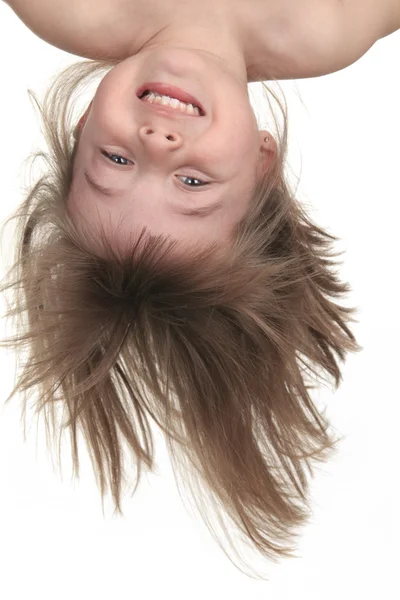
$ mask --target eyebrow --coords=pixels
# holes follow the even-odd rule
[[[219,200],[213,204],[202,207],[196,208],[185,208],[177,210],[176,212],[183,215],[190,216],[205,217],[210,215],[221,209],[224,205],[223,201]],[[110,188],[103,187],[94,181],[92,177],[86,169],[84,169],[84,173],[85,179],[88,184],[91,188],[99,193],[104,196],[110,197],[114,197],[118,195],[118,192]]]

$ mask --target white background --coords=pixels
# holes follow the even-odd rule
[[[200,520],[189,515],[179,499],[162,438],[157,438],[156,457],[159,475],[146,475],[132,500],[126,495],[123,519],[113,518],[111,501],[107,501],[104,517],[88,456],[81,446],[81,480],[72,483],[68,450],[63,455],[63,478],[55,472],[45,448],[44,429],[28,429],[28,441],[24,443],[17,399],[4,408],[2,403],[12,389],[15,359],[1,349],[0,452],[0,599],[9,600],[26,598],[55,599],[157,599],[164,597],[185,600],[198,598],[344,600],[368,598],[400,599],[399,565],[399,378],[399,324],[400,82],[400,31],[376,43],[357,63],[337,73],[320,78],[280,82],[289,106],[289,166],[300,179],[297,194],[319,225],[340,238],[336,249],[345,251],[338,273],[353,287],[346,304],[358,307],[358,323],[352,328],[364,350],[349,357],[343,369],[343,382],[338,390],[320,389],[320,397],[326,405],[333,426],[346,437],[336,458],[319,469],[312,485],[313,519],[300,536],[297,551],[301,558],[263,565],[270,581],[250,580],[230,563]],[[35,37],[6,5],[0,5],[1,92],[0,97],[0,219],[2,223],[22,199],[25,186],[30,183],[22,162],[43,144],[38,117],[28,99],[28,87],[41,96],[56,70],[79,59],[55,48]],[[258,97],[257,114],[263,114],[261,84],[249,84],[253,97]]]

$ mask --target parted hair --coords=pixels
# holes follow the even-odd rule
[[[217,542],[221,542],[209,517],[217,515],[225,536],[239,535],[232,548],[237,553],[239,540],[273,562],[294,555],[296,530],[311,517],[309,486],[316,464],[329,460],[342,436],[334,437],[325,412],[310,396],[323,380],[337,388],[342,378],[341,367],[348,353],[362,350],[349,327],[357,310],[343,305],[351,286],[339,279],[334,242],[338,239],[315,224],[295,197],[285,173],[287,146],[287,110],[264,82],[265,99],[272,95],[284,115],[275,161],[255,183],[246,214],[233,231],[225,252],[217,253],[215,244],[179,254],[173,251],[176,241],[166,236],[153,236],[145,228],[125,252],[117,251],[110,232],[100,227],[87,229],[73,219],[67,209],[79,136],[75,137],[73,107],[86,85],[118,63],[111,61],[79,61],[56,74],[40,105],[37,100],[48,150],[30,156],[44,159],[45,170],[7,222],[15,220],[15,253],[0,290],[12,294],[5,317],[12,317],[16,334],[1,341],[1,345],[19,352],[18,378],[7,402],[20,393],[24,416],[30,397],[37,416],[44,415],[47,442],[61,462],[61,432],[69,431],[74,474],[79,477],[78,433],[86,443],[102,499],[110,490],[117,513],[123,515],[121,502],[125,484],[139,484],[142,468],[155,471],[151,418],[163,431],[175,473],[192,493],[192,499]],[[250,576],[263,577],[250,566]]]

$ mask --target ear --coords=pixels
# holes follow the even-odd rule
[[[89,105],[83,116],[80,119],[74,131],[74,138],[77,140],[80,136],[89,113],[93,102],[93,100],[92,100]]]
[[[260,168],[264,171],[268,169],[275,156],[277,152],[277,146],[276,142],[271,133],[265,130],[259,130],[260,154]]]
[[[271,165],[275,159],[278,150],[276,142],[271,133],[265,130],[261,130],[259,133],[259,161],[257,167],[257,177],[263,177],[269,170]],[[280,175],[276,181],[279,182],[280,180]]]

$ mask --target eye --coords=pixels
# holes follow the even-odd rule
[[[178,178],[182,178],[188,180],[197,181],[201,183],[198,185],[191,185],[183,184],[186,185],[188,187],[202,187],[210,184],[208,183],[210,182],[205,182],[196,178],[189,176],[177,176]]]
[[[202,187],[207,185],[211,182],[206,182],[194,177],[190,176],[177,176],[178,178],[182,178],[188,180],[200,182],[200,184],[198,185],[190,185],[184,184],[185,186],[190,187]],[[110,154],[108,153],[104,150],[102,150],[102,154],[108,158],[110,160],[115,163],[112,157],[116,157],[118,159],[122,159],[123,161],[127,161],[127,163],[129,163],[128,159],[125,159],[124,157],[114,154]],[[125,166],[124,162],[121,166]],[[120,163],[116,163],[117,164],[122,164]]]
[[[116,162],[111,158],[114,157],[121,158],[123,160],[129,162],[128,159],[126,159],[121,156],[114,154],[110,154],[108,153],[104,150],[102,150],[102,154],[107,157],[107,158],[113,162]]]

